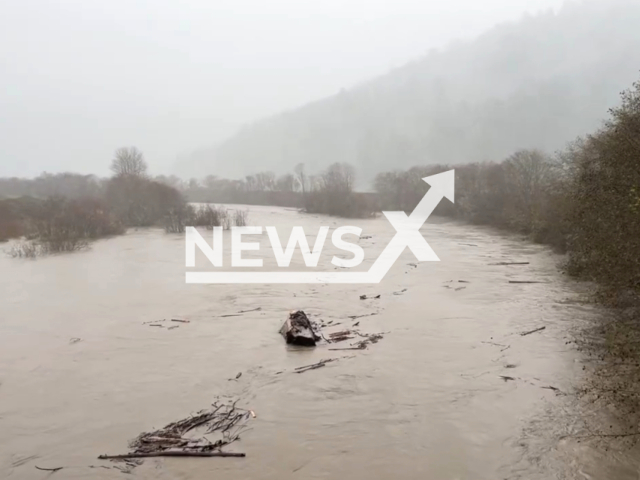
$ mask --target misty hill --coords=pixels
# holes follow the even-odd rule
[[[418,164],[455,163],[502,159],[519,148],[537,148],[551,152],[561,148],[575,137],[597,129],[606,117],[608,109],[618,104],[620,92],[640,76],[640,6],[637,2],[610,2],[568,4],[559,11],[526,17],[515,23],[500,25],[471,42],[457,43],[380,77],[333,96],[252,124],[213,149],[200,151],[180,166],[182,171],[199,176],[210,174],[229,177],[239,177],[259,171],[271,170],[278,174],[291,171],[297,163],[304,162],[309,172],[316,172],[334,162],[348,162],[354,165],[363,181],[369,181],[378,171],[405,168]]]

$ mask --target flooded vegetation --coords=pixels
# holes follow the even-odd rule
[[[256,416],[228,451],[247,453],[245,459],[147,459],[133,470],[140,479],[163,475],[196,478],[214,474],[230,478],[343,476],[356,479],[416,473],[445,478],[543,478],[582,470],[596,479],[632,461],[586,446],[577,438],[586,433],[576,422],[578,396],[589,360],[570,344],[573,330],[600,319],[599,309],[581,303],[585,289],[561,276],[556,267],[558,257],[523,240],[476,227],[441,221],[425,225],[421,232],[441,257],[441,263],[419,263],[406,251],[380,285],[185,285],[183,239],[158,229],[141,230],[94,243],[88,251],[25,262],[1,258],[3,320],[0,350],[2,477],[42,478],[36,467],[63,467],[64,478],[119,478],[121,464],[97,461],[97,455],[125,453],[130,439],[215,403],[237,402],[237,408],[253,411]],[[290,310],[303,309],[312,321],[321,322],[323,335],[348,330],[385,334],[383,340],[363,350],[329,351],[333,344],[319,345],[314,349],[286,348],[278,331]],[[284,231],[301,224],[311,232],[314,226],[334,223],[332,217],[316,217],[278,208],[246,207],[253,222],[273,224]],[[394,234],[385,219],[355,220],[369,238],[360,241],[370,264]],[[300,375],[294,369],[333,358],[343,358]],[[290,268],[299,270],[303,260],[296,255]],[[537,280],[536,284],[513,284],[511,280]],[[64,301],[66,292],[74,292],[76,302]],[[334,344],[346,348],[360,338]],[[336,252],[332,247],[322,254],[328,257]]]
[[[0,153],[0,479],[272,479],[637,480],[640,469],[640,87],[637,54],[640,49],[640,4],[630,0],[486,0],[363,2],[226,2],[111,2],[97,8],[89,2],[52,3],[37,0],[0,5]]]
[[[45,184],[63,186],[85,184],[78,195],[10,198],[0,201],[0,223],[8,254],[1,259],[3,312],[0,342],[0,444],[4,445],[0,469],[6,477],[35,478],[64,470],[66,478],[108,478],[125,473],[155,479],[158,473],[198,478],[213,472],[231,478],[292,477],[302,470],[308,478],[326,475],[350,478],[406,473],[445,478],[634,478],[638,467],[639,358],[637,239],[637,146],[631,135],[640,132],[640,86],[634,86],[603,128],[553,157],[534,150],[517,152],[501,163],[455,165],[456,203],[442,202],[422,232],[440,255],[441,263],[417,263],[407,250],[379,285],[193,285],[184,283],[184,235],[187,226],[206,232],[221,226],[228,242],[232,227],[271,224],[287,232],[300,224],[314,231],[324,223],[335,229],[343,216],[363,230],[358,241],[369,266],[392,237],[391,225],[377,213],[383,208],[410,212],[427,191],[423,178],[452,168],[438,165],[378,174],[374,193],[355,192],[355,171],[347,164],[334,164],[316,178],[307,177],[303,166],[296,168],[296,186],[287,193],[300,208],[189,204],[189,192],[148,177],[143,156],[136,148],[116,150],[110,179],[66,175],[49,178]],[[161,462],[154,457],[231,457],[237,460],[214,464]],[[262,190],[249,177],[239,184],[266,194],[283,182],[269,183],[270,175],[260,175]],[[181,414],[197,412],[158,431],[151,428]],[[315,345],[313,349],[281,345],[278,326],[289,344]],[[295,315],[304,317],[304,336],[294,324]],[[303,268],[302,259],[294,255],[293,270]],[[42,178],[25,185],[42,190]],[[87,194],[89,182],[96,182],[92,196]],[[278,270],[274,257],[265,266]],[[321,258],[336,253],[333,245]]]

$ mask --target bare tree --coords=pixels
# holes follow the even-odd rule
[[[326,171],[322,175],[322,179],[324,190],[332,192],[349,193],[353,190],[353,186],[355,178],[355,171],[353,167],[346,163],[334,163],[328,167]]]
[[[282,192],[295,192],[296,180],[292,174],[285,174],[277,179],[275,183],[275,190]]]
[[[260,172],[255,175],[256,182],[258,191],[273,191],[275,188],[275,173],[268,171],[266,172]]]
[[[503,165],[510,192],[509,210],[511,210],[519,222],[524,222],[524,228],[532,228],[540,215],[544,207],[543,202],[552,179],[552,165],[550,161],[542,152],[535,150],[521,150],[510,156]]]
[[[296,165],[294,172],[295,172],[295,177],[299,184],[301,191],[304,197],[306,192],[307,178],[305,172],[305,167],[304,163],[300,163]]]
[[[115,156],[111,164],[111,169],[116,176],[145,176],[147,171],[147,164],[141,151],[134,147],[121,147],[115,151]]]

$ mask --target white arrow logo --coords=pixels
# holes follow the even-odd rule
[[[368,271],[364,272],[186,272],[186,283],[250,283],[254,284],[293,283],[379,283],[387,273],[406,247],[410,249],[419,261],[439,261],[438,257],[419,231],[422,226],[444,197],[454,203],[454,170],[423,178],[426,183],[431,187],[409,216],[402,212],[382,212],[396,230],[396,234]]]

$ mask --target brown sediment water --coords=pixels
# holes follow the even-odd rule
[[[214,400],[240,399],[237,405],[257,413],[241,440],[226,448],[247,453],[247,458],[149,458],[132,473],[139,479],[287,479],[291,478],[394,479],[635,478],[633,469],[614,456],[596,457],[592,451],[566,438],[573,399],[558,392],[571,392],[580,383],[580,355],[566,343],[572,327],[598,314],[578,302],[580,287],[557,272],[558,257],[537,245],[479,228],[431,219],[421,230],[442,261],[418,263],[410,251],[405,251],[380,285],[186,285],[184,235],[169,235],[159,230],[131,230],[127,235],[95,242],[88,251],[29,260],[0,257],[0,478],[111,479],[124,475],[97,455],[126,453],[129,439],[209,406]],[[349,329],[357,320],[363,333],[385,332],[384,339],[360,352],[329,351],[326,345],[308,349],[287,348],[277,331],[291,309],[303,309],[311,318]],[[303,225],[312,244],[319,226],[357,225],[363,229],[366,270],[395,233],[384,217],[368,220],[345,220],[268,207],[248,207],[250,224],[277,226],[284,245],[293,225]],[[329,358],[349,356],[318,369],[295,375],[295,368]],[[318,269],[335,270],[328,260],[337,250],[328,239]],[[300,252],[295,253],[291,269],[304,269]],[[265,261],[265,269],[278,269],[272,256]],[[257,237],[268,256],[268,236]],[[530,262],[525,265],[490,265],[502,262]],[[56,474],[35,469],[62,467]],[[545,326],[544,330],[524,336],[519,334]],[[509,281],[536,281],[542,283],[514,284]]]

